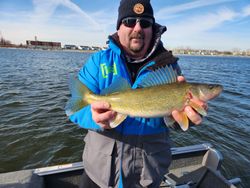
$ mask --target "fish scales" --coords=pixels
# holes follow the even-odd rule
[[[133,90],[128,90],[124,92],[119,92],[111,94],[104,96],[100,96],[90,97],[89,103],[96,101],[104,101],[110,103],[111,109],[120,113],[125,114],[132,116],[147,117],[158,117],[166,115],[170,115],[173,109],[181,110],[185,103],[185,95],[188,90],[192,85],[185,83],[180,84],[174,83],[172,84],[168,84]]]

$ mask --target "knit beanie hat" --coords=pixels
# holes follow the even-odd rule
[[[120,3],[120,5],[118,11],[118,16],[117,25],[116,29],[118,30],[123,19],[127,17],[145,17],[152,18],[154,21],[153,9],[150,3],[150,0],[121,0]]]

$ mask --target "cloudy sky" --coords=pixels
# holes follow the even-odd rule
[[[27,40],[32,40],[37,36],[38,40],[63,42],[61,44],[67,44],[105,46],[108,35],[116,32],[117,9],[119,5],[119,0],[24,0],[0,0],[0,37],[7,39],[16,44],[23,43]],[[187,47],[203,49],[231,50],[236,48],[244,50],[250,49],[250,0],[151,0],[157,22],[168,27],[168,31],[163,35],[162,39],[166,47],[170,48],[181,47]]]

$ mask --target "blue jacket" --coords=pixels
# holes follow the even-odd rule
[[[131,85],[133,89],[137,88],[143,77],[151,70],[147,68],[154,66],[156,64],[155,60],[147,62],[145,66],[141,68],[134,83],[132,83],[130,75],[125,60],[126,59],[121,52],[120,48],[116,45],[112,38],[110,39],[109,48],[105,50],[96,53],[92,55],[80,71],[78,76],[79,80],[85,84],[90,90],[96,94],[100,94],[101,91],[106,88],[112,83],[119,77],[125,78]],[[116,131],[122,134],[127,135],[145,135],[158,133],[166,131],[168,129],[165,125],[163,118],[142,118],[138,117],[134,118],[128,117],[122,124],[115,128]],[[70,116],[70,120],[78,125],[83,128],[98,131],[102,131],[99,125],[98,125],[92,120],[91,116],[90,106],[88,106]],[[178,68],[177,62],[170,63],[175,69]]]

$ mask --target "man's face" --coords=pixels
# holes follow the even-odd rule
[[[122,46],[127,53],[133,58],[140,58],[144,57],[150,45],[150,44],[152,37],[152,24],[147,27],[144,26],[142,22],[146,20],[141,21],[137,20],[134,24],[131,24],[131,21],[136,21],[132,19],[123,21],[119,28],[118,32],[119,40]]]

